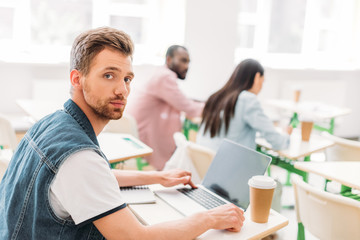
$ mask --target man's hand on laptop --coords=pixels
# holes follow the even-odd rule
[[[177,169],[171,169],[173,170],[169,170],[158,172],[160,176],[160,181],[159,183],[165,187],[169,187],[179,185],[177,184],[182,184],[186,185],[188,184],[193,188],[197,188],[193,182],[191,180],[191,172],[183,170]]]
[[[240,208],[233,204],[227,204],[212,209],[207,211],[213,221],[213,225],[212,228],[215,229],[225,229],[229,231],[235,232],[239,232],[241,229],[243,225],[244,219],[245,221],[244,212]]]

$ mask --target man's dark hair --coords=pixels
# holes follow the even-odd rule
[[[174,54],[178,48],[181,48],[187,51],[187,50],[184,46],[178,45],[173,45],[169,47],[166,53],[166,59],[168,56],[173,57],[174,55]]]

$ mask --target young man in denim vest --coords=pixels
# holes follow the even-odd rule
[[[159,183],[165,186],[173,186],[179,184],[189,184],[193,186],[189,172],[178,170],[159,172],[146,172],[111,170],[105,157],[98,145],[97,137],[109,120],[121,118],[130,90],[130,84],[134,76],[132,68],[133,43],[126,33],[114,29],[105,27],[88,31],[80,35],[74,42],[71,53],[71,70],[70,77],[72,88],[72,97],[64,104],[64,108],[40,120],[28,131],[16,150],[0,185],[0,239],[152,239],[192,239],[209,229],[227,229],[231,231],[240,231],[244,218],[240,208],[229,204],[176,221],[150,226],[142,226],[126,206],[119,191],[119,186],[126,186]]]

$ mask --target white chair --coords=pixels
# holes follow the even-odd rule
[[[317,189],[305,182],[298,176],[292,176],[292,184],[294,188],[295,198],[295,207],[298,224],[298,240],[305,239],[304,231],[304,227],[313,235],[321,239],[332,240],[336,240],[340,239],[345,240],[360,239],[360,202],[343,196],[330,193]]]
[[[335,144],[335,145],[326,149],[325,152],[327,161],[360,161],[360,143],[359,141],[355,141],[342,138],[332,135],[327,132],[322,132],[321,135],[326,138],[336,143]]]
[[[3,116],[0,115],[0,145],[5,146],[14,150],[16,149],[17,145],[17,143],[15,131],[12,126],[10,122]]]
[[[183,133],[177,132],[174,135],[175,143],[177,147],[174,153],[165,166],[163,170],[178,168],[186,170],[192,172],[192,179],[194,183],[201,183],[201,182],[205,175],[215,155],[215,151],[208,148],[187,140]]]
[[[215,151],[212,150],[208,148],[197,144],[192,142],[188,145],[188,153],[191,160],[200,178],[202,179],[204,178],[209,167],[215,155]]]
[[[179,147],[183,145],[187,144],[188,141],[183,133],[179,132],[175,132],[173,135],[173,138],[176,146]]]
[[[4,174],[10,162],[10,157],[0,155],[0,183]]]
[[[336,144],[333,146],[325,149],[326,161],[360,161],[360,142],[346,139],[332,135],[327,132],[322,132],[320,135],[332,141]],[[335,193],[339,193],[341,190],[341,184],[327,180],[326,179],[324,189],[331,192]]]

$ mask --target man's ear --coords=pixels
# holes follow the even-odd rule
[[[81,79],[82,75],[78,70],[74,69],[73,69],[70,74],[70,78],[71,84],[74,89],[78,89],[82,87],[81,83]]]
[[[172,57],[171,56],[167,56],[166,58],[166,62],[167,66],[170,66],[172,59]]]

